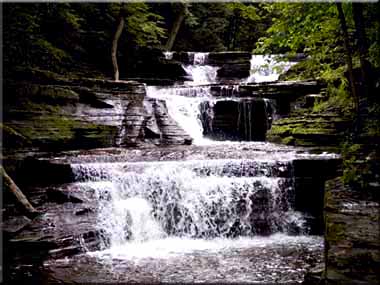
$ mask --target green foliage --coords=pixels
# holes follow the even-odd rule
[[[266,11],[263,4],[253,3],[243,3],[236,1],[228,3],[193,3],[189,4],[189,12],[181,29],[178,35],[178,39],[174,47],[175,50],[215,51],[236,50],[243,50],[241,51],[251,50],[259,37],[263,36],[268,26],[268,21],[265,17]]]
[[[59,67],[71,64],[72,60],[71,52],[73,48],[76,37],[79,32],[81,19],[71,8],[70,4],[66,3],[32,4],[21,4],[7,3],[4,7],[4,59],[5,63],[12,67],[18,65],[43,66],[52,70],[59,70]]]
[[[157,14],[151,12],[149,6],[144,3],[127,3],[129,4],[124,4],[124,6],[127,22],[126,26],[127,40],[131,39],[136,45],[141,46],[157,46],[161,45],[161,40],[166,37],[166,30],[159,25],[163,25],[163,17]]]
[[[367,179],[370,174],[370,168],[368,163],[364,163],[358,159],[360,159],[360,153],[363,146],[359,144],[352,144],[347,142],[342,145],[343,172],[343,182],[356,188],[363,189],[368,187],[368,179]]]
[[[352,98],[347,90],[348,86],[347,78],[338,78],[340,83],[338,87],[336,87],[332,84],[329,84],[327,88],[328,100],[316,103],[313,108],[313,112],[316,113],[337,112],[343,115],[348,116],[352,115],[354,108],[354,102]],[[333,80],[337,79],[335,75],[331,75]]]
[[[53,62],[61,63],[65,60],[70,60],[70,55],[65,51],[61,49],[56,47],[51,43],[48,41],[44,39],[37,39],[34,43],[36,49],[40,49],[42,54],[41,60],[46,60],[45,56],[43,55],[48,55],[50,60],[55,61]]]
[[[341,45],[340,27],[335,4],[319,3],[278,3],[270,5],[268,9],[273,16],[273,23],[267,31],[268,35],[260,39],[254,52],[257,53],[289,53],[303,52],[310,56],[303,64],[304,68],[304,77],[310,77],[326,79],[331,75],[336,73],[336,68],[340,66],[342,57],[343,49]]]

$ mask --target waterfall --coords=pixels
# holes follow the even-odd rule
[[[193,139],[193,143],[198,144],[205,144],[210,141],[203,137],[203,127],[202,127],[200,107],[201,103],[210,99],[211,98],[210,87],[190,87],[190,86],[166,88],[161,88],[150,86],[147,89],[147,97],[165,100],[168,110],[170,116],[175,119],[179,126],[187,132]]]
[[[239,85],[235,84],[233,85],[222,85],[220,88],[220,95],[218,96],[225,97],[236,97],[239,93]]]
[[[95,191],[99,201],[98,218],[98,225],[108,239],[111,247],[133,242],[139,242],[171,237],[206,238],[267,235],[279,232],[288,233],[305,231],[304,222],[301,214],[293,210],[294,190],[292,178],[288,176],[291,172],[291,163],[286,161],[226,160],[197,161],[167,162],[107,163],[72,164],[78,180],[85,181],[78,184],[86,191]],[[283,177],[272,176],[281,173]]]
[[[169,60],[173,59],[173,52],[167,51],[163,52],[163,53],[165,57],[165,59]]]
[[[279,76],[286,71],[297,62],[293,62],[283,61],[279,60],[277,55],[252,55],[250,62],[251,66],[251,73],[249,77],[244,82],[249,83],[269,82],[278,80]]]
[[[182,66],[187,73],[192,79],[192,81],[187,81],[186,84],[191,85],[207,84],[216,82],[217,73],[218,67],[207,65],[208,53],[198,53],[188,52],[189,60],[192,64]]]
[[[203,65],[207,63],[208,57],[208,53],[204,53],[198,52],[199,53],[194,53],[193,56],[193,65]]]
[[[195,52],[188,52],[188,62],[192,63],[182,66],[192,80],[186,81],[181,86],[175,85],[171,87],[147,87],[147,93],[148,97],[165,100],[170,116],[193,138],[193,144],[199,145],[214,144],[218,141],[235,140],[261,141],[265,140],[267,130],[271,127],[272,121],[276,118],[274,101],[265,98],[257,100],[252,97],[243,97],[250,94],[243,87],[240,91],[240,84],[255,82],[276,81],[281,73],[289,69],[295,62],[280,61],[276,55],[252,55],[251,61],[251,76],[237,84],[216,85],[217,79],[217,71],[219,67],[208,65],[208,59],[209,53]],[[219,112],[213,109],[221,106],[226,105]],[[165,57],[170,58],[172,53],[165,52]],[[224,111],[228,116],[221,116]],[[230,103],[221,103],[226,100]]]

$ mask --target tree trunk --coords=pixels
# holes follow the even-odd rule
[[[119,18],[118,25],[113,39],[112,46],[111,54],[113,67],[114,71],[114,79],[115,81],[119,81],[119,71],[117,59],[117,56],[118,42],[121,35],[124,27],[125,21],[124,17],[121,15]]]
[[[186,15],[187,9],[187,4],[183,3],[179,3],[180,7],[175,21],[173,24],[168,40],[165,47],[166,51],[171,51],[172,49],[179,30],[184,19]]]
[[[34,218],[39,213],[30,203],[26,197],[14,182],[8,175],[5,170],[1,165],[0,168],[1,176],[3,180],[3,184],[7,190],[8,189],[11,192],[19,203],[19,205],[26,216],[30,218]]]
[[[368,46],[365,32],[363,14],[363,3],[353,3],[353,15],[355,26],[355,32],[357,40],[357,44],[359,52],[360,63],[361,75],[359,94],[360,97],[358,109],[357,133],[365,132],[364,128],[365,122],[368,118],[368,114],[369,108],[368,104],[370,89],[371,82],[370,75],[370,65],[368,59]]]
[[[342,7],[342,3],[336,3],[338,11],[341,27],[343,34],[344,42],[346,53],[346,62],[348,67],[349,83],[350,81],[351,93],[352,94],[354,101],[354,105],[355,111],[357,114],[358,110],[358,98],[356,90],[355,81],[353,72],[353,68],[351,51],[349,43],[349,39],[347,27],[344,13]]]
[[[230,25],[228,41],[227,45],[230,51],[234,49],[235,35],[236,34],[237,18],[235,14],[234,15],[231,20]]]
[[[361,91],[365,97],[368,95],[369,85],[369,78],[368,73],[369,73],[368,50],[368,46],[365,32],[363,14],[363,3],[353,3],[353,16],[355,24],[357,42],[358,46],[360,60],[362,81],[361,84]]]

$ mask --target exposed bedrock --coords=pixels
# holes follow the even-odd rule
[[[185,71],[182,67],[182,62],[175,60],[167,60],[163,54],[162,50],[154,48],[148,48],[144,47],[144,48],[135,49],[128,52],[126,58],[120,58],[121,62],[125,62],[120,67],[121,78],[136,78],[138,81],[148,83],[154,83],[154,85],[170,85],[174,82],[170,80],[183,80],[187,75]]]
[[[247,52],[209,52],[205,64],[217,66],[221,66],[224,64],[229,64],[250,63],[251,53]],[[173,52],[173,60],[182,62],[184,64],[192,64],[194,59],[194,53],[184,52]]]
[[[212,95],[216,97],[238,97],[242,98],[249,97],[253,97],[271,99],[274,103],[275,101],[276,113],[281,116],[288,115],[293,110],[300,107],[297,104],[300,98],[307,97],[311,94],[318,94],[318,100],[323,100],[325,96],[320,95],[325,87],[325,85],[317,81],[280,81],[276,82],[255,83],[235,85],[212,85],[210,88]],[[317,100],[314,95],[313,99]],[[311,99],[307,99],[309,103]]]
[[[141,143],[162,144],[170,143],[177,144],[191,143],[191,139],[176,123],[167,113],[167,108],[164,101],[146,98],[145,85],[132,81],[123,81],[117,82],[106,80],[84,79],[70,81],[66,80],[56,81],[51,84],[40,84],[29,82],[5,82],[4,91],[7,95],[7,100],[4,101],[3,142],[5,150],[24,148],[44,150],[61,149],[84,149],[98,147],[133,145]]]
[[[207,53],[207,57],[205,60],[204,64],[214,66],[220,67],[217,72],[217,79],[222,80],[238,79],[247,78],[250,74],[250,64],[251,54],[248,52],[211,52]],[[194,58],[194,53],[180,52],[173,52],[173,62],[179,61],[186,65],[189,64],[193,64]]]
[[[251,63],[248,62],[244,63],[233,63],[223,64],[221,68],[217,70],[217,77],[222,80],[225,79],[238,79],[247,78],[250,74],[250,64]]]
[[[218,101],[215,103],[205,102],[201,104],[201,119],[205,136],[215,139],[222,140],[239,140],[260,141],[264,141],[265,139],[267,129],[270,128],[273,112],[270,103],[260,98],[252,98],[248,99],[243,99],[238,101],[234,100],[226,100]]]
[[[343,184],[340,177],[326,182],[325,205],[325,256],[326,266],[324,274],[328,284],[377,284],[380,279],[380,241],[379,186],[371,189],[361,190],[355,190]]]
[[[277,120],[273,122],[272,127],[267,136],[269,141],[287,144],[289,145],[306,146],[320,146],[335,147],[340,145],[344,140],[348,130],[352,125],[352,121],[348,118],[335,113],[328,114],[315,114],[295,115]]]

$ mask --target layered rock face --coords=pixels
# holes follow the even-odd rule
[[[250,64],[251,54],[247,52],[211,52],[207,54],[207,61],[204,63],[211,66],[216,66],[220,67],[217,72],[217,78],[220,80],[233,80],[247,78],[250,74]],[[185,52],[174,52],[172,57],[174,62],[177,61],[181,62],[186,65],[194,63],[194,54]]]
[[[215,139],[224,140],[228,139],[233,140],[264,141],[265,139],[267,129],[270,127],[273,111],[269,102],[263,99],[257,98],[251,98],[249,99],[236,101],[230,100],[217,101],[217,102],[213,104],[207,101],[201,104],[201,119],[205,136]]]
[[[325,258],[326,262],[325,277],[328,284],[377,284],[380,279],[380,223],[378,186],[372,191],[360,191],[354,190],[347,186],[343,185],[339,177],[326,183],[325,204]]]
[[[4,135],[4,146],[5,150],[26,147],[32,147],[42,150],[84,148],[134,145],[142,143],[161,144],[191,144],[191,139],[176,123],[167,113],[167,108],[164,101],[146,98],[145,85],[132,81],[125,81],[117,82],[91,79],[71,80],[52,81],[48,84],[5,81],[6,100],[4,102],[4,122],[2,126]]]
[[[180,81],[185,79],[187,75],[185,71],[182,67],[182,61],[175,59],[166,59],[161,49],[147,48],[141,48],[136,50],[131,51],[126,58],[121,60],[124,64],[120,65],[121,78],[127,78],[136,80],[142,82],[151,83],[154,85],[171,85],[176,81]]]
[[[326,100],[322,90],[321,94],[310,94],[296,100],[290,104],[289,112],[280,112],[281,117],[274,121],[271,128],[268,132],[267,137],[268,141],[290,145],[313,147],[321,147],[325,149],[330,149],[339,152],[339,148],[346,138],[349,131],[352,127],[353,122],[352,117],[338,110],[332,110],[328,112],[313,112],[312,108],[316,100]]]

